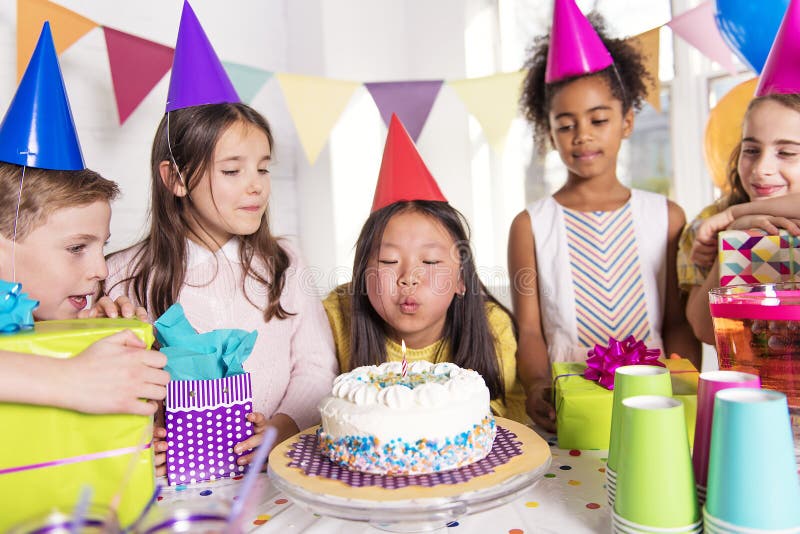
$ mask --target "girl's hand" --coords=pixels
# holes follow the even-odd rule
[[[115,302],[109,296],[103,296],[88,310],[81,310],[78,315],[79,318],[89,318],[102,317],[115,318],[120,317],[127,318],[131,318],[135,317],[143,321],[148,321],[148,315],[144,307],[137,307],[125,296],[119,296]]]
[[[545,385],[534,385],[528,392],[526,402],[526,411],[536,425],[551,433],[556,433],[556,415],[555,410],[550,400],[552,392],[549,382]]]
[[[778,235],[780,229],[784,229],[794,236],[800,235],[800,221],[783,217],[779,217],[767,215],[747,215],[736,219],[726,228],[730,230],[740,230],[759,229],[765,231],[771,235]]]
[[[286,415],[281,413],[276,414],[271,418],[267,420],[262,413],[256,412],[247,415],[247,420],[253,424],[255,434],[246,440],[239,443],[234,447],[234,452],[239,455],[248,450],[253,450],[250,454],[240,457],[237,461],[239,465],[247,465],[251,463],[255,456],[255,449],[263,442],[263,435],[267,427],[272,426],[277,429],[277,437],[273,447],[300,431],[293,419]]]
[[[735,220],[731,207],[711,216],[702,221],[697,228],[695,241],[706,246],[717,246],[717,233],[729,227]]]
[[[694,241],[690,254],[690,260],[696,264],[704,267],[709,268],[713,265],[718,253],[718,246],[715,238],[714,243],[708,244],[701,243],[698,239]]]
[[[166,452],[168,448],[168,442],[166,441],[167,433],[165,428],[156,426],[153,432],[153,447],[155,455],[155,462],[156,476],[166,476]]]

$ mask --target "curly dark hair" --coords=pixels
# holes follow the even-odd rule
[[[593,13],[588,16],[589,20],[614,60],[614,64],[601,71],[557,81],[549,84],[545,83],[545,76],[549,46],[549,34],[537,37],[529,50],[529,58],[524,65],[528,72],[524,80],[520,102],[522,113],[534,127],[534,141],[540,153],[544,153],[550,145],[549,140],[550,125],[549,120],[549,112],[553,96],[564,86],[579,78],[595,76],[605,79],[611,89],[612,95],[622,103],[622,112],[626,113],[632,108],[638,111],[647,95],[652,76],[644,65],[644,54],[627,40],[608,37],[605,21],[600,15]]]

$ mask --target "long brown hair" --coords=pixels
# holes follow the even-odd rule
[[[351,290],[352,320],[350,365],[354,367],[376,364],[386,361],[386,324],[369,302],[366,283],[369,263],[378,252],[386,226],[391,218],[400,213],[415,212],[427,216],[441,224],[454,240],[459,259],[462,279],[465,285],[465,292],[463,296],[454,297],[447,311],[442,337],[446,341],[439,347],[440,352],[448,344],[451,354],[450,361],[462,367],[473,369],[483,376],[492,398],[505,397],[504,385],[495,350],[494,339],[489,327],[485,305],[487,301],[494,303],[511,316],[510,312],[493,297],[479,279],[469,241],[468,226],[462,214],[445,202],[433,201],[400,201],[373,212],[364,224],[356,245]]]
[[[749,202],[751,200],[743,185],[741,177],[738,171],[738,165],[742,147],[742,142],[740,141],[733,150],[729,159],[728,166],[728,182],[729,192],[724,198],[720,200],[720,205],[723,209],[733,205]],[[744,115],[744,120],[747,120],[747,116],[760,104],[766,101],[773,101],[793,111],[800,113],[800,94],[769,94],[763,96],[757,97],[751,100]]]
[[[147,238],[133,247],[140,247],[131,263],[131,276],[117,282],[125,284],[126,292],[155,316],[161,315],[177,300],[187,269],[187,236],[194,235],[200,242],[205,241],[192,228],[190,221],[198,219],[193,213],[194,207],[191,194],[211,167],[215,148],[220,136],[232,125],[238,122],[259,129],[266,135],[270,148],[274,147],[271,130],[265,118],[249,106],[238,102],[190,107],[167,113],[159,125],[154,138],[151,156],[151,194],[150,227]],[[240,241],[239,256],[245,271],[241,288],[247,298],[254,306],[263,307],[265,322],[274,317],[282,320],[291,314],[281,306],[280,299],[290,261],[289,256],[269,230],[268,209],[264,214],[258,230],[251,235],[237,236]],[[177,197],[161,178],[160,166],[163,161],[173,162],[179,173],[172,172],[172,180],[186,180],[187,195]],[[244,286],[249,276],[268,289],[266,303],[254,303]],[[261,260],[266,270],[264,274],[254,267],[254,260]]]

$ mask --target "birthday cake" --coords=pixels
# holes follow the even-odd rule
[[[404,375],[400,362],[390,362],[375,366],[364,366],[338,376],[334,382],[332,393],[320,402],[321,426],[317,434],[320,450],[331,460],[356,471],[380,474],[421,474],[439,472],[461,467],[482,459],[491,451],[496,431],[495,421],[490,410],[490,394],[481,375],[451,363],[434,364],[420,361],[411,363]]]

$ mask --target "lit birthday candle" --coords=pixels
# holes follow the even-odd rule
[[[402,355],[401,374],[402,377],[405,377],[407,373],[407,365],[406,350],[406,346],[404,340],[401,340]]]

